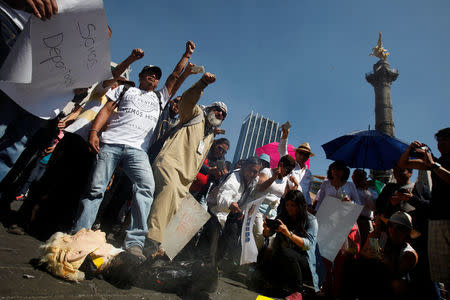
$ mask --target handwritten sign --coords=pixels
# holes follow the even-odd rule
[[[204,209],[192,195],[189,193],[182,201],[178,210],[169,223],[166,228],[161,246],[165,251],[166,255],[172,260],[176,256],[198,231],[208,220],[210,217],[209,213]]]
[[[34,16],[31,17],[0,71],[0,88],[6,93],[18,104],[31,113],[43,118],[50,118],[69,101],[73,98],[73,88],[88,87],[96,82],[111,78],[110,63],[109,40],[105,13],[102,0],[83,1],[79,0],[58,0],[59,12],[49,20],[43,22]]]
[[[244,219],[241,234],[241,242],[242,246],[240,263],[241,265],[255,262],[257,261],[258,251],[255,240],[254,239],[253,230],[256,214],[261,203],[264,201],[265,195],[261,197],[247,204],[246,203],[246,208],[244,211]]]
[[[351,230],[363,208],[363,206],[349,202],[343,202],[339,199],[330,196],[326,196],[323,201],[316,215],[317,221],[319,225],[318,238],[318,243],[321,255],[330,261],[334,261],[335,258]]]

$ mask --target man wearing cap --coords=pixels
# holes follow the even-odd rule
[[[296,166],[292,172],[296,178],[299,183],[298,190],[302,191],[302,192],[309,207],[312,204],[309,192],[312,182],[312,176],[311,171],[307,168],[305,164],[308,159],[314,155],[311,151],[310,144],[306,142],[295,148],[295,152]],[[288,154],[287,148],[289,129],[287,126],[282,126],[282,136],[280,142],[278,146],[278,150],[281,157]]]
[[[215,75],[206,72],[202,78],[189,89],[183,93],[179,106],[179,125],[176,126],[177,130],[168,138],[153,164],[153,172],[155,180],[155,186],[154,201],[152,206],[148,223],[149,230],[146,248],[146,254],[153,254],[157,249],[158,243],[162,242],[165,228],[177,210],[182,200],[187,194],[191,185],[200,169],[212,145],[215,133],[227,115],[227,106],[221,102],[216,102],[204,108],[196,104],[200,98],[204,88],[215,81]]]
[[[134,185],[134,200],[131,207],[131,223],[126,231],[125,248],[131,253],[143,259],[142,250],[147,232],[147,219],[153,200],[154,182],[151,168],[146,151],[162,109],[167,104],[176,82],[195,48],[193,41],[187,41],[185,52],[161,90],[155,92],[162,74],[161,69],[156,66],[145,66],[139,74],[139,88],[130,87],[126,92],[122,86],[110,91],[106,94],[108,101],[98,114],[90,131],[89,142],[91,149],[98,154],[96,165],[92,174],[92,181],[87,194],[81,201],[80,208],[80,215],[74,229],[75,233],[82,228],[90,229],[94,222],[106,188],[117,165],[120,162],[125,173]],[[117,115],[112,119],[107,128],[101,135],[101,145],[98,134],[116,107],[118,108]]]

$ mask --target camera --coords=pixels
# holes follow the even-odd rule
[[[275,231],[279,228],[280,224],[279,224],[278,220],[266,219],[266,224],[269,228],[271,231]]]
[[[430,148],[426,145],[423,145],[425,146],[415,148],[410,151],[410,155],[411,157],[420,158],[424,157],[426,151],[427,152],[431,152]]]

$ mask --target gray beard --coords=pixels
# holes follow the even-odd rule
[[[207,114],[207,120],[211,126],[216,127],[220,126],[222,124],[222,120],[217,119],[213,111],[212,111]]]

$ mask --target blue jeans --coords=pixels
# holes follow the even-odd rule
[[[131,207],[131,221],[130,225],[126,231],[125,248],[137,245],[143,248],[147,232],[148,234],[147,220],[153,200],[153,194],[155,186],[152,171],[148,157],[145,151],[125,145],[117,144],[102,144],[97,159],[96,164],[93,170],[90,188],[85,198],[81,200],[80,207],[81,214],[77,221],[74,231],[77,231],[83,228],[90,229],[95,221],[98,210],[111,177],[117,165],[121,163],[123,169],[125,173],[130,179],[133,184],[133,191],[134,195]]]
[[[26,147],[32,137],[39,129],[45,121],[27,112],[0,90],[0,181],[2,181],[16,162]]]

